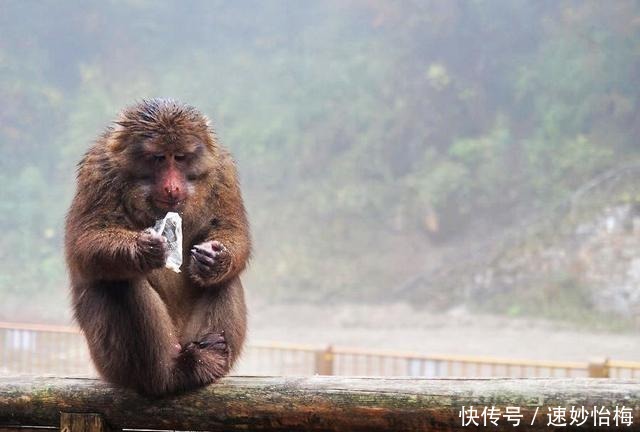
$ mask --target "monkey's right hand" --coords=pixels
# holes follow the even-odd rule
[[[168,254],[168,247],[166,238],[152,230],[154,229],[149,228],[139,233],[136,243],[136,257],[139,267],[143,271],[147,271],[162,267],[165,265]]]

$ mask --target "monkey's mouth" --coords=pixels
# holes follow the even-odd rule
[[[182,200],[174,199],[169,200],[155,199],[154,202],[156,207],[162,210],[169,211],[173,211],[180,210],[184,205],[185,201],[183,198]]]

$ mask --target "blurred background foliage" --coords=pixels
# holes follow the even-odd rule
[[[0,315],[35,314],[48,319],[66,315],[66,279],[62,256],[63,218],[72,194],[75,164],[91,142],[123,106],[145,97],[168,96],[193,104],[211,117],[221,140],[233,153],[238,163],[255,239],[255,252],[247,283],[251,295],[281,301],[375,301],[387,299],[408,281],[451,258],[445,252],[463,249],[530,216],[554,207],[596,174],[640,157],[640,2],[633,0],[616,1],[430,0],[391,2],[382,0],[157,2],[145,0],[4,2],[0,2],[0,165],[2,235],[0,239]],[[411,295],[426,304],[441,287],[435,285]]]

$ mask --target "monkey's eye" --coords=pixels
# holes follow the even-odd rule
[[[181,162],[179,161],[184,161],[186,159],[186,155],[183,153],[178,153],[174,154],[175,161]]]
[[[163,162],[165,159],[165,155],[161,153],[162,154],[154,154],[153,157],[154,161],[159,162]]]

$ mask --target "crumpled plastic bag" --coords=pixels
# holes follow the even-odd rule
[[[164,266],[179,274],[182,261],[182,242],[183,238],[182,233],[182,221],[180,215],[174,212],[168,212],[164,218],[157,220],[153,229],[157,233],[163,236],[167,239],[167,244],[169,253],[165,265]]]

